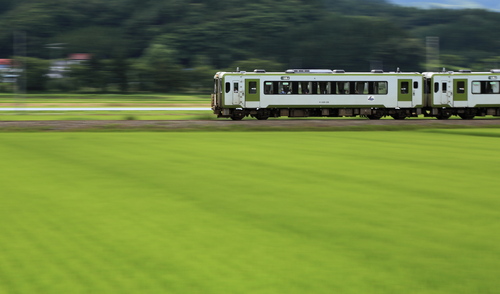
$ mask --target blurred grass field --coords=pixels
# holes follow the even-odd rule
[[[500,287],[500,235],[499,188],[500,158],[498,129],[466,129],[387,132],[267,132],[121,133],[0,133],[1,180],[0,189],[0,293],[357,293],[496,293]]]
[[[11,94],[0,94],[0,121],[18,121],[73,120],[197,120],[216,119],[216,116],[210,111],[194,111],[190,110],[174,111],[154,111],[132,110],[110,111],[77,111],[53,110],[58,108],[107,107],[180,107],[189,108],[210,107],[210,95],[168,94],[170,95],[152,94],[60,94],[53,93],[51,94],[27,94],[26,97],[17,97]],[[26,107],[47,108],[51,108],[51,110],[41,111],[22,111]],[[19,108],[19,111],[2,111],[2,108]]]
[[[94,103],[104,103],[108,104],[123,103],[175,103],[179,102],[202,103],[210,103],[210,94],[151,94],[147,93],[139,94],[114,94],[92,93],[81,94],[67,93],[27,93],[22,94],[0,93],[0,105],[8,103],[15,103],[20,105],[32,103],[48,104],[61,103],[69,103],[80,104],[93,102]]]
[[[41,121],[54,120],[61,121],[84,120],[203,120],[214,120],[218,117],[211,111],[193,111],[189,110],[177,111],[132,111],[128,110],[118,111],[33,111],[27,112],[11,111],[9,112],[0,110],[0,121]]]

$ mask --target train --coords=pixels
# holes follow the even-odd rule
[[[214,88],[211,97],[211,108],[217,117],[238,120],[248,117],[265,120],[271,117],[365,117],[371,119],[390,117],[399,120],[411,117],[433,117],[439,119],[447,119],[454,115],[464,119],[472,119],[477,116],[500,116],[500,69],[493,69],[488,72],[473,72],[469,70],[430,72],[403,72],[398,69],[392,73],[381,70],[373,70],[369,72],[349,72],[337,69],[290,69],[283,72],[267,72],[263,69],[257,69],[253,71],[217,72],[214,76]]]

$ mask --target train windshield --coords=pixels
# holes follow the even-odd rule
[[[221,93],[221,87],[220,80],[219,78],[215,78],[214,81],[214,86],[213,93],[216,94]]]

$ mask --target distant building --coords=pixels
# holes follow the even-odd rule
[[[12,68],[13,64],[13,60],[11,59],[0,59],[0,69],[5,69]]]
[[[46,75],[50,78],[63,78],[67,76],[70,71],[70,65],[79,65],[91,59],[92,55],[87,53],[72,53],[74,54],[69,54],[67,58],[63,60],[56,60],[52,61],[49,71],[50,72]]]
[[[19,73],[23,70],[14,68],[14,61],[11,59],[0,59],[0,82],[7,83],[12,83],[16,82],[18,77],[19,77]]]
[[[70,64],[80,64],[83,62],[89,61],[91,59],[92,55],[87,53],[73,53],[75,54],[70,54],[67,59],[67,63]]]

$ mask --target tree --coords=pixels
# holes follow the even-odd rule
[[[112,82],[117,83],[118,87],[121,92],[127,92],[129,87],[128,83],[128,79],[129,65],[127,61],[122,54],[117,54],[111,61],[109,68],[109,70]]]
[[[140,77],[141,85],[147,85],[146,78],[152,89],[170,91],[184,87],[186,70],[201,67],[222,69],[241,65],[243,61],[270,60],[283,64],[283,68],[299,67],[320,68],[342,68],[353,71],[368,70],[373,61],[382,62],[385,68],[392,70],[398,67],[413,71],[421,70],[425,58],[424,41],[426,36],[440,36],[440,54],[463,57],[462,67],[473,68],[480,61],[497,56],[500,43],[496,31],[500,24],[499,13],[482,10],[421,9],[395,6],[383,0],[259,0],[255,1],[237,0],[80,0],[0,0],[0,59],[13,55],[13,31],[25,31],[27,38],[27,56],[41,58],[50,58],[46,43],[65,43],[65,53],[92,53],[103,60],[113,58],[116,51],[122,52],[124,59],[139,59],[139,64],[132,66],[136,80]],[[101,69],[111,74],[113,81],[125,79],[116,75],[118,65],[112,62]]]
[[[135,68],[141,70],[143,76],[147,76],[149,80],[153,85],[155,91],[170,92],[183,88],[184,84],[182,69],[177,62],[177,54],[174,50],[165,45],[157,44],[152,44],[145,52],[139,61],[140,66]]]
[[[109,76],[105,68],[105,64],[96,55],[92,55],[92,56],[88,63],[87,80],[90,87],[99,89],[103,92],[105,92],[107,88],[108,76]]]
[[[290,38],[297,41],[295,46],[291,47],[289,55],[293,67],[342,69],[350,71],[365,71],[370,70],[371,61],[379,61],[383,63],[385,68],[394,70],[398,67],[404,67],[416,72],[421,60],[422,48],[418,41],[411,39],[404,31],[387,21],[372,17],[362,17],[342,16],[333,14],[325,18],[296,30],[291,34]]]
[[[26,84],[26,90],[31,91],[36,91],[45,90],[48,79],[47,75],[49,66],[49,61],[41,59],[30,57],[14,57],[16,63],[19,67],[24,69],[19,79],[19,85]]]

